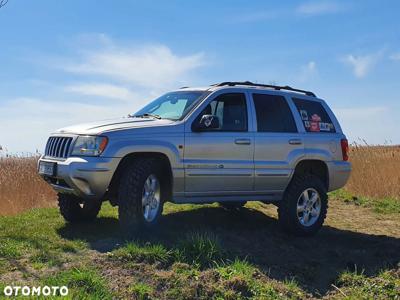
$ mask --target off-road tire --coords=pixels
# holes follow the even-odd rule
[[[304,174],[300,175],[295,175],[284,194],[282,201],[278,204],[278,215],[279,221],[284,230],[292,234],[300,236],[310,236],[316,234],[322,226],[327,214],[328,202],[328,198],[326,188],[322,181],[317,176],[309,174]],[[319,217],[313,225],[307,227],[301,224],[297,216],[297,201],[302,192],[308,188],[314,188],[319,194],[321,202],[321,208]]]
[[[66,221],[71,223],[80,222],[91,221],[95,219],[100,211],[102,202],[95,200],[88,200],[84,201],[76,196],[58,193],[58,204],[60,212]]]
[[[159,221],[162,215],[163,205],[165,198],[166,182],[163,178],[162,170],[157,159],[149,158],[137,158],[122,172],[118,193],[118,203],[119,221],[122,232],[127,235],[130,235],[134,233],[140,233],[140,230],[145,229],[151,229],[155,227]],[[153,221],[149,222],[144,219],[143,212],[142,199],[144,183],[151,174],[154,174],[160,182],[161,193],[159,209],[156,216]]]
[[[228,210],[238,210],[242,209],[247,202],[248,201],[228,201],[226,202],[220,202],[219,205],[224,208]]]

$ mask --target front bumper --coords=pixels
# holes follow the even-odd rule
[[[64,160],[60,160],[41,157],[39,163],[42,161],[57,163],[56,176],[51,176],[40,174],[57,192],[62,193],[72,194],[85,199],[102,199],[106,193],[111,181],[113,175],[121,159],[122,158],[94,157],[70,157]]]

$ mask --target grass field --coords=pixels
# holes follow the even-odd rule
[[[69,298],[92,299],[132,298],[137,299],[296,299],[315,298],[338,299],[400,299],[400,212],[398,182],[400,175],[400,148],[352,148],[353,175],[346,189],[331,193],[327,220],[321,232],[313,238],[296,238],[283,233],[278,225],[275,207],[255,202],[246,205],[245,209],[231,212],[214,205],[166,205],[162,225],[156,232],[149,232],[128,241],[120,235],[116,209],[105,203],[99,217],[94,223],[75,225],[65,223],[55,207],[35,208],[15,215],[15,213],[36,206],[54,206],[54,194],[35,174],[35,159],[0,161],[0,211],[4,216],[0,218],[0,299],[4,285],[67,285],[70,290]]]

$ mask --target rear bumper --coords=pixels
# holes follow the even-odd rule
[[[61,161],[42,157],[38,162],[43,161],[52,162],[57,164],[57,171],[55,176],[50,176],[39,174],[59,193],[73,194],[79,197],[89,199],[102,199],[106,193],[111,181],[113,175],[121,159],[122,158],[89,157],[71,157]]]
[[[347,182],[350,176],[352,168],[351,163],[346,161],[333,161],[327,163],[329,171],[329,187],[328,191],[331,191],[336,190],[344,186]]]

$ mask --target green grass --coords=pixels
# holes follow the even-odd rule
[[[202,267],[202,268],[211,266],[221,261],[225,254],[218,239],[214,234],[206,232],[190,232],[179,242],[177,248],[175,252],[178,261],[184,262]]]
[[[190,211],[198,209],[209,208],[215,208],[219,206],[217,203],[211,204],[178,204],[168,203],[168,204],[164,206],[164,210],[163,212],[164,214],[168,214],[186,211]]]
[[[284,285],[284,289],[280,290],[278,284],[268,281],[262,280],[263,277],[261,272],[257,268],[246,261],[235,259],[232,263],[218,267],[217,271],[222,278],[226,281],[225,285],[230,288],[239,299],[295,299],[302,298],[305,296],[303,291],[298,286],[294,280],[287,280]]]
[[[0,275],[10,271],[12,271],[11,268],[9,261],[6,259],[2,258],[1,260],[0,258]]]
[[[400,274],[399,270],[395,271],[389,271],[385,270],[378,274],[378,276],[372,277],[368,277],[363,273],[351,272],[347,271],[342,273],[338,279],[337,284],[340,288],[346,299],[352,300],[361,299],[399,299],[400,295]]]
[[[0,255],[6,257],[12,257],[16,258],[28,254],[32,253],[32,251],[48,251],[50,250],[59,251],[65,243],[57,233],[57,229],[61,227],[64,223],[59,216],[58,212],[54,209],[43,209],[39,210],[35,209],[27,213],[12,217],[0,217],[0,236],[4,242],[0,244]],[[78,247],[78,245],[74,245],[74,247]]]
[[[168,249],[164,246],[160,244],[156,244],[136,242],[129,242],[109,254],[111,258],[125,261],[139,263],[143,262],[151,264],[156,263],[161,263],[165,265],[171,264],[174,262],[182,262],[199,267],[204,268],[214,265],[222,260],[224,256],[224,251],[223,251],[219,241],[215,235],[205,232],[189,232],[184,238],[180,239],[175,247],[171,249]]]
[[[393,198],[389,197],[383,198],[376,198],[360,196],[355,196],[351,194],[351,193],[344,189],[341,189],[336,191],[328,193],[330,197],[344,201],[346,203],[352,204],[360,206],[372,208],[376,213],[385,214],[400,214],[400,199]]]
[[[51,267],[56,266],[61,266],[64,261],[64,259],[58,255],[55,251],[51,251],[37,250],[36,253],[31,256],[30,255],[30,260],[37,268],[41,268],[47,265]]]
[[[110,257],[126,261],[137,262],[143,262],[151,264],[157,262],[166,264],[171,260],[172,256],[172,252],[168,250],[163,246],[159,244],[153,244],[147,243],[141,246],[139,242],[129,242],[122,247],[115,250],[110,254]]]
[[[76,253],[84,249],[88,248],[88,242],[92,240],[96,240],[107,234],[107,227],[100,230],[95,230],[97,224],[82,224],[74,226],[66,224],[60,215],[57,209],[51,208],[45,208],[43,209],[34,209],[16,216],[4,217],[0,217],[0,258],[18,258],[26,256],[33,256],[33,260],[41,260],[46,255],[54,257],[60,257],[64,254],[72,253]],[[109,205],[105,205],[100,215],[104,217],[116,217],[115,209]],[[91,234],[86,235],[84,231],[90,231]],[[76,234],[76,237],[70,237],[71,234]]]
[[[140,283],[139,281],[139,283],[135,283],[129,287],[129,292],[130,292],[139,300],[145,300],[153,298],[151,296],[154,292],[153,287],[150,286],[144,283]]]
[[[109,290],[104,279],[98,274],[96,270],[87,268],[83,268],[79,269],[74,269],[61,272],[54,276],[47,278],[44,283],[50,286],[67,286],[69,290],[69,294],[68,296],[72,299],[112,299],[112,295]]]
[[[178,242],[175,248],[168,249],[159,244],[155,244],[135,242],[130,242],[110,253],[110,259],[126,262],[145,263],[162,263],[166,269],[170,270],[168,279],[158,277],[153,273],[148,279],[159,283],[151,285],[145,282],[136,282],[129,288],[129,292],[139,299],[151,299],[155,293],[154,286],[164,286],[166,298],[177,299],[191,299],[195,298],[204,299],[295,299],[304,294],[294,281],[286,281],[284,285],[271,284],[259,270],[248,262],[237,259],[230,263],[226,261],[220,242],[215,235],[205,232],[190,232]],[[139,268],[135,265],[131,266],[125,264],[124,267]]]
[[[23,248],[23,244],[19,243],[18,241],[11,238],[4,238],[1,240],[0,247],[0,257],[8,258],[12,259],[16,259],[20,257]]]
[[[30,284],[67,285],[70,291],[69,299],[104,299],[119,298],[154,299],[162,298],[174,299],[302,299],[309,296],[294,279],[280,279],[266,275],[269,265],[258,264],[256,258],[249,257],[250,262],[242,259],[247,253],[239,252],[243,249],[239,243],[231,247],[234,234],[243,234],[253,226],[238,233],[223,227],[214,232],[210,227],[200,228],[193,226],[183,230],[178,223],[155,235],[151,241],[140,240],[125,242],[119,234],[117,211],[108,204],[104,204],[99,219],[94,222],[74,225],[68,224],[61,218],[56,208],[37,209],[12,217],[0,217],[0,293],[2,285],[9,284],[14,272],[23,276],[15,276],[16,280]],[[361,274],[345,272],[341,275],[336,284],[348,299],[365,299],[394,298],[400,285],[399,274],[394,271],[384,271],[371,277]],[[383,211],[394,211],[390,201],[386,205],[384,199],[379,201],[379,205],[365,202],[364,198],[354,198],[343,191],[333,193],[334,197],[363,206],[373,205],[374,210],[383,205]],[[281,233],[271,233],[271,237],[260,234],[260,238],[271,239],[275,242],[266,245],[285,244],[290,247],[302,241],[297,240],[293,241]],[[201,209],[196,205],[173,205],[167,204],[165,212],[179,214],[185,211]],[[123,246],[109,250],[102,250],[103,243]],[[332,288],[333,297],[340,297],[344,296]],[[121,276],[124,284],[118,285],[119,279],[112,276]],[[1,277],[7,278],[7,282],[2,282]],[[213,208],[217,205],[207,205]],[[257,205],[251,205],[252,210]],[[340,248],[345,251],[346,246]]]

